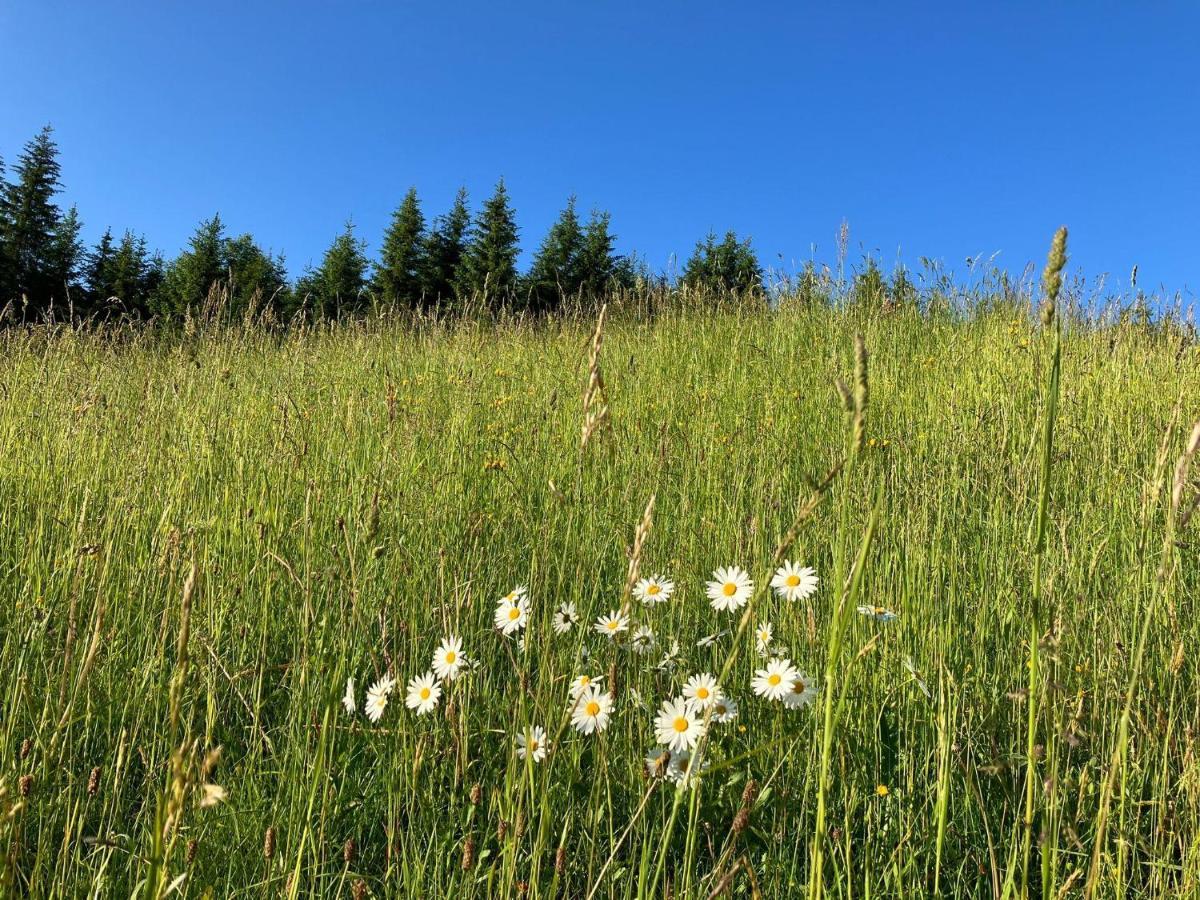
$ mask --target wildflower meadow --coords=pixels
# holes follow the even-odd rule
[[[292,329],[194,322],[172,333],[125,327],[27,326],[0,333],[0,888],[3,896],[146,897],[1174,897],[1200,894],[1200,709],[1197,536],[1200,357],[1193,329],[1181,320],[1088,315],[1073,305],[1061,232],[1041,280],[968,285],[956,294],[901,306],[779,297],[770,302],[644,309],[615,296],[604,309],[558,319],[361,320]]]

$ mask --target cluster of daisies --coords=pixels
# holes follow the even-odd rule
[[[693,764],[696,746],[712,726],[732,722],[739,714],[736,700],[726,692],[710,672],[700,672],[687,677],[680,695],[662,703],[653,718],[653,733],[658,744],[646,758],[647,775],[686,784],[699,775]],[[750,684],[754,695],[794,710],[812,703],[818,693],[814,681],[785,657],[786,648],[774,648],[772,624],[763,621],[755,629],[755,648],[766,663],[755,671]],[[419,716],[437,709],[445,686],[471,665],[459,636],[449,635],[435,649],[429,670],[406,683],[405,705]],[[569,725],[581,735],[593,735],[607,730],[614,710],[614,694],[602,686],[602,678],[585,675],[575,677],[569,688]],[[718,568],[706,584],[706,595],[714,611],[734,613],[744,608],[754,594],[754,582],[743,568],[734,566]],[[614,641],[623,640],[634,652],[648,653],[657,645],[653,629],[643,624],[633,629],[628,608],[597,617],[591,630]],[[522,649],[531,611],[528,589],[520,585],[498,600],[493,617],[494,627],[502,636],[517,640]],[[814,569],[788,561],[775,572],[769,585],[780,600],[795,601],[810,598],[820,585]],[[543,725],[527,725],[514,738],[518,758],[540,763],[551,750],[551,741]],[[677,590],[673,580],[658,574],[637,581],[632,596],[646,608],[669,602]],[[381,721],[398,684],[391,675],[382,676],[367,689],[363,712],[372,723]],[[564,635],[580,624],[580,616],[574,603],[564,602],[556,609],[551,623],[555,634]],[[678,642],[673,642],[657,668],[672,672],[680,659]],[[349,678],[342,703],[351,715],[358,711],[355,682]],[[896,616],[878,607],[863,608],[859,611],[885,621]],[[725,630],[701,639],[696,646],[705,647],[730,631]]]

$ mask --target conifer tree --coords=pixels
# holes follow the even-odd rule
[[[535,256],[526,280],[526,288],[522,293],[528,297],[529,309],[537,314],[551,312],[560,309],[564,297],[573,297],[580,288],[581,256],[584,246],[584,234],[575,211],[576,199],[572,196],[557,220],[551,227]]]
[[[733,231],[729,231],[719,244],[712,232],[699,242],[687,263],[683,275],[683,282],[686,286],[719,292],[742,292],[761,291],[763,275],[761,267],[748,239],[739,242]]]
[[[10,292],[29,301],[31,312],[36,315],[47,309],[54,298],[64,299],[65,286],[54,283],[62,273],[64,244],[62,237],[72,238],[69,229],[73,226],[77,235],[77,219],[60,235],[61,214],[53,199],[61,188],[58,151],[49,125],[25,145],[14,169],[14,181],[2,183],[5,213],[2,218],[5,270],[8,274]]]
[[[190,240],[188,249],[182,252],[168,267],[154,306],[154,313],[168,318],[182,316],[186,311],[197,309],[204,303],[212,286],[224,277],[225,271],[223,255],[224,229],[220,217],[217,213],[210,219],[201,222]]]
[[[9,301],[15,299],[15,276],[12,270],[10,254],[8,248],[8,235],[10,228],[10,220],[8,202],[8,184],[5,177],[5,167],[4,160],[0,156],[0,308],[4,307]]]
[[[585,229],[578,267],[579,271],[579,289],[583,296],[594,301],[601,297],[617,284],[629,280],[622,276],[629,270],[621,265],[621,258],[614,253],[614,237],[609,230],[611,216],[608,212],[593,211]]]
[[[425,224],[415,188],[411,188],[407,193],[402,203],[393,214],[392,221],[385,233],[381,250],[381,257],[373,278],[372,287],[377,301],[386,307],[412,309],[422,304],[422,275],[425,265],[423,257],[426,249]]]
[[[316,317],[329,317],[357,311],[363,307],[367,288],[367,260],[365,256],[365,243],[355,238],[352,224],[347,223],[344,231],[336,237],[324,256],[319,269],[307,271],[298,282],[295,291],[296,308]]]
[[[465,188],[460,188],[449,212],[435,220],[433,227],[425,239],[421,275],[421,293],[427,305],[444,305],[452,302],[455,297],[460,270],[467,245],[470,219]]]
[[[81,226],[76,208],[72,206],[65,215],[61,216],[55,227],[49,250],[46,275],[50,287],[49,302],[65,311],[68,305],[74,306],[76,301],[84,301],[83,292],[78,282],[84,257],[83,247],[79,237]]]
[[[116,252],[110,227],[106,229],[94,248],[87,256],[84,268],[84,275],[86,306],[86,313],[92,313],[104,307],[109,299],[118,295],[114,292],[110,277]]]
[[[518,230],[503,179],[501,179],[492,195],[484,204],[476,220],[471,241],[465,252],[460,270],[458,289],[460,298],[480,297],[493,306],[501,305],[512,301],[515,297],[517,285]]]

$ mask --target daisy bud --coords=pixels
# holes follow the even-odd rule
[[[276,845],[276,830],[274,826],[270,826],[265,833],[263,847],[263,855],[266,860],[271,860],[274,856]]]
[[[101,772],[101,768],[98,765],[91,770],[87,786],[87,792],[88,796],[94,796],[98,791]]]
[[[21,798],[29,797],[32,792],[33,786],[33,775],[24,775],[19,780],[19,791]]]
[[[352,864],[355,858],[356,846],[355,842],[353,838],[348,838],[345,842],[343,848],[343,863],[348,866]]]
[[[462,861],[461,865],[463,870],[467,871],[473,868],[475,859],[475,841],[473,837],[468,836],[463,847]]]
[[[197,839],[192,839],[188,841],[186,852],[186,864],[191,865],[197,855],[199,843]]]

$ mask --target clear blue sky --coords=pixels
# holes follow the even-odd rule
[[[218,210],[232,232],[251,231],[265,246],[284,251],[292,274],[314,261],[348,217],[375,251],[390,212],[411,184],[418,188],[427,216],[445,210],[461,183],[478,203],[502,175],[510,188],[528,253],[569,196],[611,210],[621,250],[637,250],[661,268],[711,228],[751,235],[764,264],[834,258],[837,226],[849,220],[852,251],[874,251],[887,264],[932,255],[961,273],[964,257],[993,254],[1013,272],[1044,256],[1052,230],[1062,222],[1071,226],[1073,262],[1092,277],[1107,271],[1122,284],[1136,262],[1144,285],[1200,287],[1200,4],[1182,3],[835,4],[676,2],[417,3],[413,2],[78,2],[0,1],[0,152],[8,162],[41,124],[53,123],[62,151],[66,202],[77,202],[89,240],[106,226],[135,228],[169,255],[180,249],[200,219]]]

